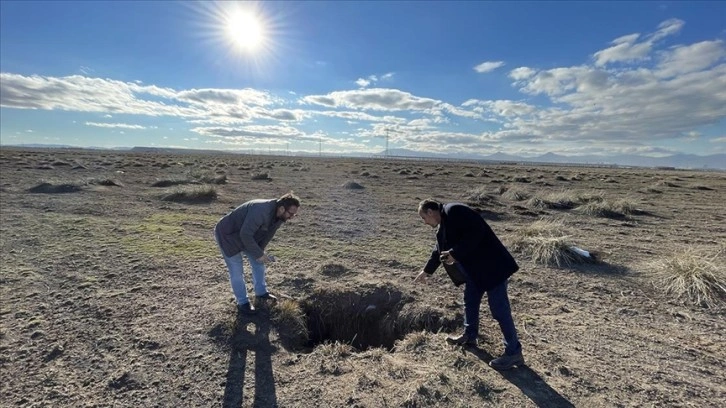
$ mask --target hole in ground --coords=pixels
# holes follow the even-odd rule
[[[453,318],[445,316],[445,312],[420,305],[410,296],[405,295],[399,290],[391,286],[382,287],[364,287],[357,291],[351,291],[336,289],[321,289],[299,304],[307,319],[308,347],[314,347],[319,344],[336,341],[348,344],[360,350],[376,347],[384,347],[391,350],[396,340],[402,339],[409,333],[425,330],[434,332],[443,331],[452,331],[457,325]]]

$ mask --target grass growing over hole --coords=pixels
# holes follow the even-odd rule
[[[726,266],[725,246],[716,251],[705,248],[693,247],[688,247],[681,251],[653,262],[649,265],[653,272],[656,286],[661,287],[666,293],[693,304],[710,308],[723,305],[726,298]]]
[[[272,319],[277,327],[280,338],[283,343],[292,346],[303,344],[308,340],[309,336],[306,317],[298,302],[288,299],[283,299],[277,303],[273,309]]]
[[[183,188],[178,188],[171,193],[161,198],[163,201],[167,201],[183,203],[206,203],[211,202],[217,199],[217,193],[215,187],[208,185],[203,186],[195,186]]]

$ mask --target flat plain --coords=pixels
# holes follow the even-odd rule
[[[212,407],[216,406],[295,407],[717,407],[726,402],[726,324],[723,291],[707,304],[666,291],[658,262],[695,251],[710,257],[723,274],[726,237],[726,173],[705,171],[378,159],[157,153],[79,150],[19,149],[0,149],[1,256],[0,289],[0,405],[31,407]],[[413,282],[434,244],[434,233],[415,213],[420,199],[464,202],[479,210],[521,265],[511,280],[509,294],[527,365],[500,373],[486,364],[503,350],[497,324],[482,305],[479,347],[465,349],[445,345],[446,335],[461,330],[463,289],[454,287],[441,267],[427,285]],[[292,189],[303,200],[298,216],[280,229],[267,250],[279,259],[267,268],[270,291],[284,296],[276,304],[257,303],[260,313],[253,317],[237,316],[224,264],[211,234],[217,219],[250,198],[276,198]],[[545,225],[547,235],[595,254],[597,261],[558,265],[537,260],[522,242],[535,225]],[[609,205],[588,207],[585,202]]]

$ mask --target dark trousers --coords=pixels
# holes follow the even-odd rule
[[[518,354],[521,350],[521,345],[518,339],[516,330],[512,316],[510,304],[507,293],[507,280],[486,292],[489,308],[493,318],[498,322],[504,338],[505,354],[509,355]],[[472,281],[468,279],[464,289],[465,317],[464,323],[465,329],[465,333],[469,338],[474,339],[478,337],[479,316],[481,301],[485,292],[481,289]]]

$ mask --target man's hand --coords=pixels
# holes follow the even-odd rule
[[[419,282],[428,283],[429,273],[428,275],[425,271],[421,270],[414,280],[414,282]]]
[[[450,254],[450,251],[442,251],[440,255],[440,261],[448,265],[452,265],[457,262],[455,258]]]

